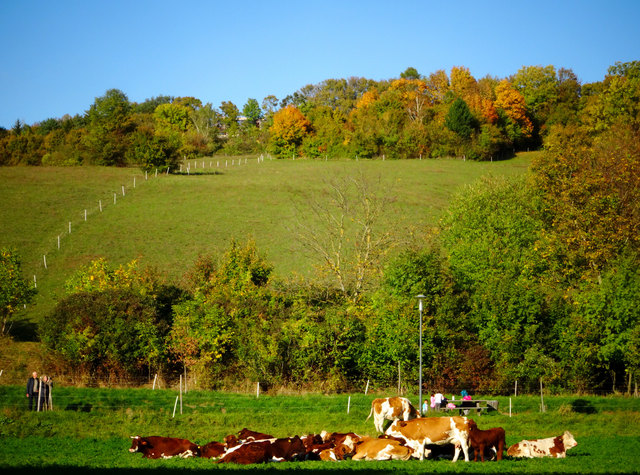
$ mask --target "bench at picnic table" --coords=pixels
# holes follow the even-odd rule
[[[475,411],[480,414],[484,411],[490,412],[491,411],[497,411],[499,406],[499,401],[495,400],[477,399],[472,400],[447,400],[447,406],[435,409],[442,411],[449,411],[458,410],[462,414],[467,414],[471,411]],[[450,404],[456,405],[454,407],[446,407]]]

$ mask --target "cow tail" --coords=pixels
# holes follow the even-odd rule
[[[374,409],[373,405],[372,404],[371,410],[366,420],[365,421],[365,422],[369,420],[369,419],[373,413]]]

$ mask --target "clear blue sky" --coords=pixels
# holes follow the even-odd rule
[[[270,93],[281,99],[304,86],[332,78],[364,77],[377,80],[395,78],[410,65],[425,75],[442,68],[449,73],[452,66],[466,66],[477,79],[488,74],[501,78],[515,73],[524,65],[551,65],[573,69],[583,83],[603,80],[608,67],[618,61],[640,60],[640,0],[566,1],[559,0],[511,1],[376,1],[254,1],[136,0],[24,1],[0,0],[0,127],[10,128],[18,118],[30,124],[52,117],[85,113],[95,99],[113,87],[124,91],[131,101],[140,102],[157,95],[194,96],[217,107],[227,99],[241,108],[250,97],[261,101]]]

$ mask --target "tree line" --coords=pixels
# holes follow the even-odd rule
[[[180,282],[167,284],[161,274],[138,268],[135,262],[115,268],[101,259],[78,271],[67,284],[66,294],[40,325],[40,338],[65,366],[79,372],[139,375],[157,371],[170,377],[187,368],[203,387],[224,387],[242,379],[344,391],[368,379],[379,385],[395,385],[399,372],[405,381],[418,381],[418,316],[416,295],[424,294],[423,335],[424,380],[427,388],[455,389],[462,382],[473,392],[508,392],[516,379],[520,388],[534,390],[542,379],[547,387],[560,390],[631,390],[640,373],[640,62],[613,65],[603,83],[583,87],[577,110],[552,123],[560,112],[549,104],[541,90],[527,98],[540,116],[547,118],[544,131],[532,121],[533,130],[539,130],[545,147],[524,178],[486,178],[463,189],[453,201],[439,223],[412,244],[393,242],[390,236],[376,234],[375,229],[389,195],[358,177],[328,184],[335,210],[322,209],[323,201],[308,200],[308,211],[340,218],[327,221],[324,230],[299,228],[299,236],[316,254],[320,268],[317,279],[273,279],[272,268],[252,242],[233,242],[224,255],[200,257]],[[2,284],[3,289],[17,289],[3,298],[4,324],[11,316],[11,309],[30,297],[25,285]],[[12,252],[2,251],[6,265],[0,277],[15,281],[20,266]],[[394,246],[401,251],[391,259],[383,250]],[[322,251],[344,247],[344,256]],[[352,233],[360,238],[331,241]]]
[[[637,96],[627,80],[627,73],[637,68],[637,62],[612,65],[603,81],[583,85],[571,70],[552,66],[525,66],[509,77],[500,79],[488,75],[477,80],[466,67],[453,67],[448,75],[443,69],[424,76],[410,66],[398,78],[378,81],[358,77],[326,80],[318,84],[306,86],[282,99],[269,95],[260,103],[250,98],[241,109],[230,101],[224,101],[217,107],[193,97],[156,96],[139,103],[132,103],[124,92],[113,88],[97,99],[84,114],[47,119],[31,125],[16,121],[11,130],[0,129],[0,165],[59,165],[93,164],[115,166],[135,165],[147,169],[159,167],[174,169],[177,160],[216,153],[237,154],[269,152],[278,157],[418,158],[455,156],[478,160],[508,158],[517,150],[539,148],[554,127],[579,123],[578,116],[583,113],[594,118],[589,125],[596,132],[621,108],[637,108]]]

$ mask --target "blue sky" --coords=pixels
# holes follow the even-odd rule
[[[466,66],[477,79],[488,74],[501,78],[509,76],[525,65],[551,65],[573,69],[583,83],[602,80],[608,67],[618,61],[640,60],[640,0],[582,1],[543,0],[529,1],[347,1],[194,1],[135,0],[29,1],[0,0],[0,127],[10,128],[18,119],[30,124],[50,118],[84,113],[97,98],[113,87],[124,91],[131,101],[140,102],[157,95],[194,96],[217,107],[228,99],[241,108],[250,97],[261,101],[271,93],[280,99],[304,86],[332,78],[364,77],[377,80],[395,78],[410,65],[425,75],[442,68],[449,73],[452,66]]]

